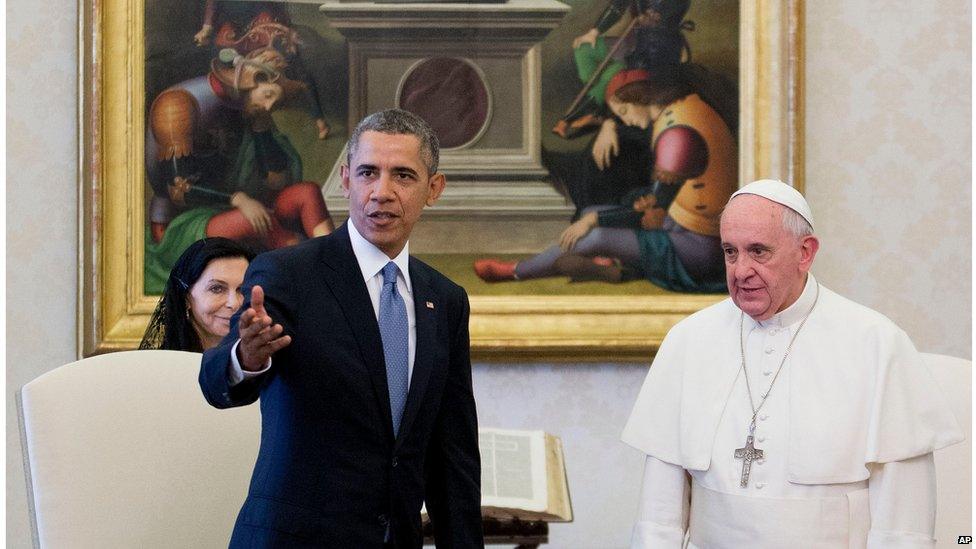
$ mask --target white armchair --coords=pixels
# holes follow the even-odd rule
[[[937,519],[935,535],[938,547],[957,547],[957,537],[961,535],[972,535],[972,431],[971,420],[972,398],[972,363],[967,360],[941,355],[923,353],[924,358],[939,384],[967,439],[960,443],[935,452],[938,497],[937,502]]]
[[[24,385],[19,394],[21,428],[35,546],[44,548],[167,547],[226,547],[238,511],[244,499],[259,445],[260,419],[257,405],[228,410],[216,410],[206,403],[197,384],[200,354],[171,351],[133,351],[100,355],[57,368]]]

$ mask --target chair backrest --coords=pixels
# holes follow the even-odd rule
[[[246,492],[259,445],[260,419],[257,405],[221,411],[207,405],[197,383],[201,354],[172,351],[129,351],[96,356],[57,368],[24,385],[18,396],[35,546],[84,548],[125,547],[225,547]]]
[[[939,547],[956,546],[958,535],[972,535],[972,428],[971,421],[972,399],[972,363],[967,360],[941,355],[923,353],[923,357],[939,384],[966,437],[966,441],[935,452],[938,496],[937,503],[937,519],[935,536]]]

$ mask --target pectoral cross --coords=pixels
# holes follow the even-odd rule
[[[763,458],[763,450],[755,448],[753,442],[753,437],[751,434],[747,436],[746,444],[743,448],[735,449],[734,456],[737,459],[742,459],[743,463],[740,483],[740,487],[746,487],[748,483],[751,467],[753,460]]]

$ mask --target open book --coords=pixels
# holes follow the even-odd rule
[[[483,516],[501,519],[517,518],[524,521],[569,522],[573,519],[561,442],[559,438],[541,431],[530,431],[483,428],[478,430],[481,458],[482,511]]]
[[[481,460],[482,516],[503,520],[518,519],[522,521],[571,522],[573,518],[563,455],[561,440],[557,437],[541,431],[510,430],[489,428],[480,428],[479,433],[479,445]],[[421,511],[423,523],[428,521],[425,504]]]

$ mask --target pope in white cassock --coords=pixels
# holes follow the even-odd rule
[[[819,246],[809,206],[799,192],[780,181],[764,180],[749,184],[733,194],[720,220],[730,298],[678,322],[661,344],[623,433],[623,441],[647,454],[632,548],[695,548],[934,548],[936,485],[933,451],[964,439],[935,382],[907,335],[885,316],[842,297],[819,284],[809,271]]]

